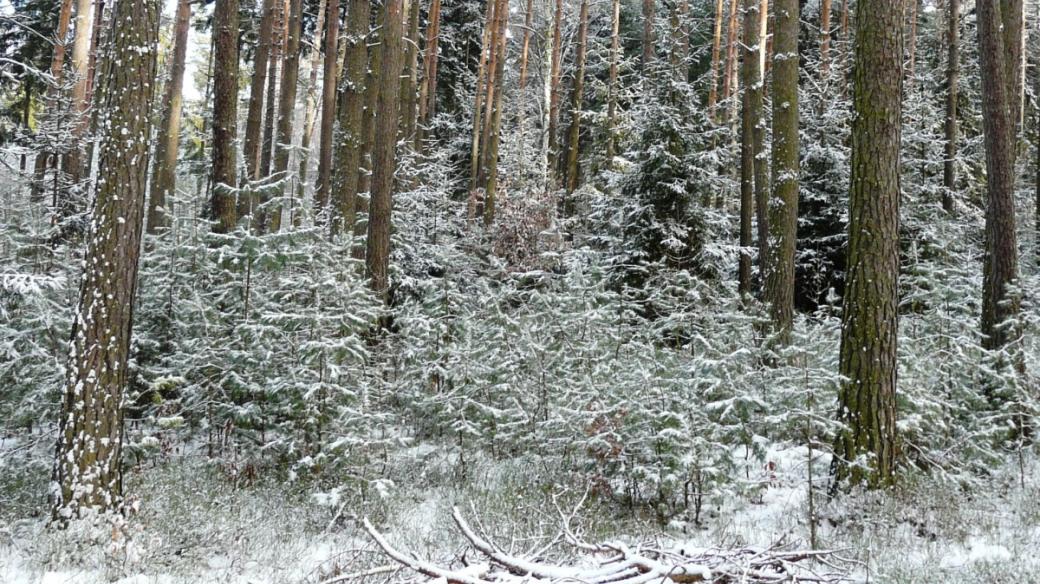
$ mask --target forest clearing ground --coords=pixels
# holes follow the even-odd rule
[[[98,582],[177,584],[192,582],[250,584],[311,583],[389,563],[357,524],[367,515],[402,548],[447,566],[466,548],[449,515],[456,504],[514,554],[540,547],[557,531],[561,510],[568,513],[581,494],[547,478],[552,471],[529,458],[497,461],[467,453],[465,476],[458,467],[458,451],[426,445],[392,453],[385,478],[373,483],[366,496],[334,490],[317,496],[263,477],[252,486],[235,488],[216,468],[192,456],[128,472],[128,491],[140,497],[140,511],[125,527],[128,537],[106,533],[87,544],[77,532],[58,533],[47,530],[42,519],[5,515],[0,532],[0,582],[7,584],[91,584]],[[833,505],[818,496],[820,547],[842,550],[869,566],[855,576],[873,582],[1040,582],[1040,499],[1032,473],[1040,461],[1027,460],[1025,491],[1019,486],[1019,470],[1011,465],[997,470],[970,495],[926,477],[908,477],[900,488],[885,495],[853,495]],[[701,527],[676,518],[660,529],[651,513],[598,501],[585,501],[571,524],[588,541],[660,541],[669,546],[712,547],[766,546],[781,540],[807,548],[805,448],[766,448],[766,458],[775,468],[752,461],[742,471],[765,488],[705,503]],[[825,478],[825,460],[817,460],[813,472]],[[14,496],[15,483],[6,483],[4,499]],[[36,481],[28,480],[20,488],[36,488]]]

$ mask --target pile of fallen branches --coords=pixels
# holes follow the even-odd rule
[[[660,549],[647,545],[630,547],[619,543],[591,544],[579,540],[565,527],[563,537],[575,550],[573,561],[566,564],[551,564],[538,560],[547,548],[529,558],[521,557],[505,552],[471,527],[456,508],[452,517],[458,529],[482,560],[478,563],[466,562],[460,568],[445,568],[397,549],[365,518],[364,527],[383,553],[402,567],[428,579],[433,584],[685,584],[701,582],[755,584],[793,582],[834,584],[851,581],[849,574],[854,563],[841,557],[834,551],[789,549],[780,544],[764,549],[747,548],[733,549]],[[380,573],[394,571],[392,566],[375,569]],[[369,571],[355,576],[361,577],[371,575]]]

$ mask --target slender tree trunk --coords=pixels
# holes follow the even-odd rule
[[[1000,14],[1003,25],[1003,39],[1004,57],[1003,62],[1009,87],[1008,106],[1012,113],[1013,129],[1016,143],[1021,132],[1024,113],[1024,69],[1023,65],[1024,49],[1024,0],[991,0],[1000,3]]]
[[[947,93],[945,128],[944,188],[942,199],[943,208],[948,213],[954,211],[954,194],[956,186],[956,164],[958,145],[958,126],[957,122],[959,73],[960,69],[959,52],[960,34],[959,30],[960,10],[960,0],[949,0],[947,21],[948,33]]]
[[[383,42],[385,35],[384,19],[386,14],[385,7],[386,0],[377,0],[375,6],[375,33],[372,38],[376,41],[370,49],[370,60],[366,85],[366,92],[365,114],[363,118],[362,163],[364,169],[360,177],[360,192],[370,193],[373,169],[373,149],[375,145],[375,120],[379,113],[378,109],[378,103],[381,86],[379,81],[384,70],[383,63]]]
[[[115,0],[112,20],[126,25],[111,28],[102,70],[107,82],[99,103],[103,119],[98,183],[94,210],[84,263],[85,269],[71,339],[66,383],[59,426],[54,473],[56,486],[53,515],[61,524],[91,511],[115,511],[122,505],[122,397],[128,381],[132,319],[139,260],[150,135],[150,115],[158,49],[159,2],[153,0]]]
[[[907,0],[910,10],[910,19],[907,43],[908,47],[907,76],[908,83],[912,85],[914,81],[916,70],[916,56],[917,34],[919,7],[921,0]]]
[[[478,67],[474,101],[472,137],[471,136],[470,200],[473,200],[477,189],[480,183],[481,157],[481,141],[483,133],[484,105],[487,91],[485,86],[487,78],[492,47],[493,30],[495,26],[495,20],[497,1],[489,0],[486,12],[484,30],[482,36],[481,52]],[[476,208],[471,208],[468,213],[472,220]]]
[[[677,0],[672,8],[670,22],[673,37],[671,40],[670,59],[675,81],[682,83],[688,82],[689,66],[689,35],[687,25],[687,21],[689,14],[689,5],[688,0]]]
[[[422,144],[425,138],[426,128],[436,112],[437,77],[439,52],[440,28],[441,0],[432,0],[428,16],[423,64],[424,68],[424,74],[420,92],[419,104],[418,129],[416,141],[417,150],[422,150]]]
[[[268,63],[271,52],[276,6],[279,0],[263,0],[261,17],[254,61],[254,67],[251,84],[249,104],[245,129],[244,148],[244,156],[246,167],[247,180],[257,181],[260,177],[261,165],[263,104],[268,75]]]
[[[168,227],[171,217],[168,207],[168,199],[175,192],[176,172],[182,103],[182,93],[185,71],[188,35],[191,18],[191,0],[178,0],[174,26],[173,54],[170,64],[170,72],[163,99],[161,124],[157,136],[156,149],[147,215],[147,228],[149,234],[156,234]]]
[[[612,165],[617,152],[617,142],[616,127],[618,92],[618,75],[621,56],[620,37],[620,0],[612,0],[611,7],[611,38],[610,61],[608,76],[607,133],[607,157],[608,165]],[[716,42],[714,56],[712,93],[715,93],[715,73],[717,65],[718,47]],[[714,102],[709,106],[709,110],[714,111]]]
[[[712,47],[711,68],[711,81],[708,100],[708,109],[712,120],[717,120],[716,107],[718,100],[719,71],[721,56],[721,42],[722,38],[723,22],[725,18],[725,0],[716,0]]]
[[[106,0],[96,0],[89,55],[88,74],[85,102],[89,104],[93,103],[93,96],[96,90],[97,51],[102,40],[103,32],[106,27],[105,12]],[[90,167],[93,162],[96,142],[96,137],[91,136],[86,145],[85,166],[84,170],[89,171]],[[89,124],[93,131],[97,128],[98,112],[94,109],[90,115]]]
[[[93,34],[93,0],[76,0],[75,25],[75,34],[72,55],[74,82],[71,99],[73,120],[72,125],[73,138],[64,165],[72,184],[77,185],[83,177],[84,163],[82,138],[89,124],[89,117],[87,113],[89,106],[87,99],[89,76],[90,45]],[[63,212],[68,213],[74,210],[67,206]]]
[[[313,39],[305,109],[305,116],[300,148],[302,155],[299,162],[298,173],[299,179],[297,183],[296,196],[299,201],[304,200],[308,176],[309,156],[318,110],[317,92],[318,88],[318,73],[322,62],[321,57],[322,36],[326,15],[326,0],[321,0],[319,6],[316,22],[314,40]],[[315,222],[320,224],[322,220],[321,214],[328,204],[321,205],[315,200]]]
[[[409,0],[407,10],[409,14],[408,21],[408,27],[404,61],[406,70],[401,79],[401,136],[409,146],[414,144],[416,135],[418,76],[418,56],[420,5],[420,0]]]
[[[321,224],[328,223],[332,211],[329,207],[332,187],[333,141],[336,107],[337,68],[339,25],[340,20],[339,9],[339,0],[327,0],[324,78],[323,82],[319,158],[318,183],[315,192],[315,210],[316,220]]]
[[[643,16],[643,42],[642,65],[644,74],[648,74],[649,70],[654,58],[655,51],[654,26],[656,5],[655,7],[655,0],[642,0]]]
[[[343,103],[340,113],[340,138],[338,142],[334,173],[336,177],[338,214],[342,218],[344,233],[351,233],[356,223],[358,190],[362,152],[363,126],[368,58],[367,40],[370,23],[370,5],[368,0],[352,0],[348,10],[347,32],[343,79]]]
[[[288,182],[282,192],[290,192],[290,213],[296,213],[293,191],[289,186],[288,170],[292,146],[294,117],[297,91],[300,54],[300,39],[302,27],[302,0],[291,0],[288,21],[286,42],[278,109],[277,140],[274,155],[274,173]],[[281,229],[284,204],[276,203],[271,213],[270,230],[273,234]]]
[[[519,80],[518,87],[517,117],[519,136],[518,142],[520,151],[518,158],[518,173],[521,177],[525,176],[526,140],[525,136],[526,118],[524,94],[528,75],[530,40],[533,29],[533,20],[534,0],[527,0],[526,7],[523,38],[521,51]]]
[[[831,25],[832,0],[821,0],[820,19],[820,36],[819,40],[820,52],[820,67],[821,77],[825,78],[829,75],[830,63]]]
[[[789,343],[793,325],[795,280],[795,260],[799,196],[799,55],[798,44],[800,13],[799,0],[775,0],[774,9],[776,22],[774,46],[776,50],[772,87],[773,134],[772,151],[773,191],[770,226],[772,236],[769,248],[770,256],[766,280],[766,293],[774,330],[781,344]]]
[[[386,0],[382,46],[382,69],[379,79],[378,113],[376,119],[376,143],[373,148],[373,171],[367,242],[366,265],[372,288],[387,302],[389,298],[389,262],[393,180],[396,164],[395,148],[399,121],[400,102],[399,98],[400,82],[399,77],[403,64],[403,52],[402,41],[404,34],[404,0]]]
[[[57,98],[62,88],[65,57],[72,10],[72,0],[63,0],[61,6],[56,27],[50,71],[50,75],[53,82],[45,93],[49,111],[57,108]],[[43,195],[45,173],[52,153],[42,149],[35,157],[33,178],[30,198],[35,201],[40,200]],[[56,111],[50,111],[49,114],[56,115]]]
[[[589,0],[582,0],[579,19],[578,43],[576,57],[574,84],[571,97],[571,121],[568,133],[568,141],[566,167],[566,193],[571,196],[578,188],[580,181],[580,142],[581,122],[584,93],[584,83],[588,36],[588,26]],[[568,197],[564,210],[565,215],[569,216],[574,213],[573,202]]]
[[[756,196],[756,155],[758,151],[755,137],[756,129],[760,122],[762,106],[761,81],[761,72],[759,59],[761,40],[761,20],[759,16],[759,0],[745,0],[744,11],[744,56],[742,64],[743,84],[745,88],[742,101],[741,134],[741,153],[740,242],[741,250],[738,266],[738,286],[741,294],[750,295],[752,291],[751,268],[752,225]]]
[[[769,256],[768,249],[769,219],[768,212],[770,188],[769,181],[769,157],[765,148],[766,121],[764,115],[764,100],[767,56],[766,39],[769,17],[768,0],[760,0],[758,13],[759,41],[755,50],[757,73],[754,85],[750,85],[746,88],[752,95],[755,122],[753,134],[754,148],[755,200],[756,237],[758,256],[759,284],[764,291]]]
[[[858,0],[856,11],[857,30],[853,79],[852,166],[849,225],[848,274],[842,316],[840,363],[839,420],[844,425],[838,436],[835,451],[835,484],[864,484],[874,489],[893,483],[897,455],[896,419],[900,165],[903,58],[902,0]]]
[[[259,177],[266,177],[271,176],[276,137],[275,132],[277,116],[278,85],[279,74],[287,36],[289,1],[275,0],[275,5],[271,49],[268,61],[268,67],[266,89],[263,140],[261,152]],[[257,229],[262,232],[266,227],[259,222],[254,222]]]
[[[555,10],[553,22],[551,56],[548,118],[546,149],[546,183],[549,189],[554,189],[557,185],[557,173],[559,151],[558,140],[558,127],[560,115],[562,70],[562,46],[563,0],[555,0]]]
[[[1019,326],[1006,326],[1005,321],[1019,314],[1019,300],[1010,295],[1008,288],[1018,277],[1014,190],[1014,169],[1017,107],[1015,97],[1017,70],[1005,66],[1008,53],[1005,42],[1014,43],[1014,37],[1020,37],[1020,31],[1008,26],[1006,17],[1002,28],[1002,6],[994,2],[978,2],[977,13],[982,89],[986,99],[982,100],[983,125],[986,159],[987,208],[986,212],[982,328],[984,348],[998,350],[1017,340],[1021,334]]]
[[[214,75],[213,136],[211,179],[213,187],[210,203],[210,218],[217,222],[213,230],[218,233],[229,233],[234,230],[237,221],[235,189],[237,185],[236,172],[236,149],[239,57],[238,50],[238,0],[217,0],[214,9],[213,33],[215,46],[214,55],[215,70]]]
[[[484,165],[486,169],[487,181],[484,211],[484,217],[485,225],[489,226],[494,222],[498,180],[498,160],[504,86],[504,76],[506,53],[508,18],[508,0],[499,0],[499,6],[496,10],[498,25],[496,52],[497,56],[494,74],[494,99],[488,106],[492,114],[490,122]]]
[[[495,0],[495,6],[492,20],[487,25],[492,27],[489,48],[489,58],[487,70],[486,90],[484,100],[485,104],[481,129],[482,136],[478,153],[477,179],[478,185],[485,185],[485,199],[486,201],[487,165],[488,153],[490,146],[495,106],[501,93],[499,72],[500,65],[504,65],[504,55],[500,55],[499,49],[505,34],[503,27],[508,18],[508,3],[504,6],[502,0]]]
[[[727,37],[727,53],[726,76],[724,81],[723,94],[724,100],[731,101],[727,115],[728,120],[733,120],[737,100],[732,99],[739,90],[739,78],[737,74],[739,57],[737,49],[740,41],[739,21],[738,17],[740,0],[730,0],[730,7]]]

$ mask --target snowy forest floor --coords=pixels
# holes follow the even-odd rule
[[[449,519],[453,506],[458,506],[516,554],[541,547],[558,531],[561,513],[568,514],[583,495],[582,489],[555,473],[544,461],[520,457],[501,462],[450,447],[426,445],[400,449],[382,462],[382,475],[365,494],[334,491],[315,496],[312,488],[260,475],[250,486],[235,485],[221,468],[196,455],[172,458],[159,464],[149,462],[127,471],[127,492],[139,499],[139,510],[122,533],[112,529],[86,542],[82,533],[49,531],[40,515],[45,506],[47,465],[41,456],[36,464],[0,457],[0,582],[7,584],[166,583],[310,584],[389,563],[359,526],[366,515],[401,548],[444,565],[457,563],[465,545]],[[852,494],[830,502],[819,494],[819,545],[864,562],[855,579],[872,582],[1040,582],[1040,500],[1036,475],[1040,462],[1030,457],[1023,470],[1012,464],[996,470],[970,491],[923,476],[906,476],[900,487],[883,495]],[[765,486],[754,495],[734,493],[704,504],[701,526],[674,518],[663,528],[651,511],[588,497],[571,522],[587,541],[660,541],[664,545],[722,546],[766,546],[781,540],[808,548],[805,448],[769,447],[766,460],[776,463],[774,473],[754,461],[745,468],[748,481]],[[817,461],[813,471],[825,479],[825,461]],[[383,584],[386,575],[365,582]]]

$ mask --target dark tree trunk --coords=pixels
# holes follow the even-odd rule
[[[821,0],[820,19],[820,35],[819,39],[820,45],[820,67],[821,77],[825,78],[829,75],[830,61],[831,25],[832,0]]]
[[[292,144],[294,115],[295,111],[300,54],[300,40],[302,24],[302,0],[291,0],[287,23],[287,33],[281,80],[281,88],[278,107],[277,140],[275,144],[273,173],[287,181],[282,193],[293,192],[288,183],[288,171]],[[280,231],[284,204],[277,201],[270,213],[269,231],[274,232]],[[299,210],[292,206],[290,212],[294,214]]]
[[[745,0],[744,11],[744,36],[743,40],[744,52],[742,66],[742,82],[745,87],[742,102],[741,133],[741,160],[740,241],[741,250],[738,267],[738,288],[743,295],[752,293],[751,271],[752,221],[755,208],[757,167],[762,162],[755,159],[760,149],[756,135],[761,119],[762,106],[760,46],[761,22],[759,15],[759,0]]]
[[[366,40],[369,32],[370,18],[370,5],[368,0],[353,0],[348,9],[346,48],[343,69],[343,103],[340,113],[340,136],[338,140],[336,156],[337,162],[334,168],[338,214],[342,219],[344,232],[349,233],[354,229],[358,207],[357,201],[362,153],[363,126],[368,58]]]
[[[856,39],[854,48],[852,150],[848,258],[848,274],[842,314],[840,361],[839,421],[845,426],[839,433],[835,450],[835,484],[863,484],[875,489],[892,483],[898,454],[896,418],[901,114],[903,60],[902,0],[858,0],[856,8]]]
[[[57,486],[53,514],[60,523],[79,517],[89,510],[108,511],[119,509],[122,502],[121,452],[122,446],[122,398],[128,379],[132,322],[143,221],[149,150],[152,90],[155,85],[160,4],[154,0],[117,0],[112,8],[114,21],[125,25],[110,28],[101,71],[106,81],[99,103],[104,129],[100,146],[99,180],[85,259],[79,306],[73,326],[56,453],[54,476]]]
[[[407,38],[404,61],[406,70],[401,79],[401,138],[409,145],[413,145],[415,141],[416,118],[417,118],[418,58],[420,0],[409,0],[407,9],[409,14],[408,19]]]
[[[580,181],[580,140],[582,109],[584,99],[584,84],[588,37],[589,0],[582,0],[579,19],[578,44],[576,51],[575,75],[571,98],[571,121],[568,133],[566,168],[566,191],[568,195],[573,194],[578,188]],[[564,216],[569,216],[574,210],[569,196],[568,203],[564,208]]]
[[[620,0],[611,0],[611,37],[610,60],[608,75],[608,97],[606,126],[607,134],[607,165],[612,165],[617,152],[616,120],[617,116],[618,88],[618,76],[621,57],[620,36]],[[715,78],[718,55],[718,43],[715,44],[713,56],[712,87],[712,96],[710,100],[709,110],[714,111],[714,101],[716,97]],[[723,0],[719,0],[720,5]]]
[[[550,92],[546,150],[547,188],[551,189],[557,187],[556,173],[559,153],[558,128],[560,114],[562,67],[562,46],[563,0],[555,0],[555,10],[553,20],[551,61],[550,66]]]
[[[419,100],[419,105],[417,141],[417,149],[421,149],[425,137],[426,127],[436,112],[437,74],[438,72],[441,0],[432,0],[428,16],[425,45],[425,52],[423,61],[424,73]]]
[[[315,217],[319,224],[325,224],[329,220],[332,211],[329,205],[332,188],[333,134],[336,116],[338,38],[340,17],[339,12],[339,0],[327,0],[324,73],[320,133],[318,181],[315,196]]]
[[[382,67],[378,76],[379,86],[378,108],[375,123],[376,142],[373,148],[373,171],[367,242],[366,265],[372,288],[386,301],[389,296],[389,268],[392,194],[396,164],[395,150],[399,118],[400,102],[399,98],[400,82],[399,77],[403,64],[403,0],[386,0],[382,46]]]
[[[214,231],[218,233],[228,233],[234,230],[237,220],[235,189],[237,185],[236,165],[237,110],[239,61],[238,46],[238,22],[239,0],[217,0],[214,9],[213,33],[215,46],[214,55],[215,70],[214,75],[213,138],[211,177],[212,187],[210,206],[210,218],[216,221]]]
[[[776,24],[774,45],[776,53],[773,71],[772,118],[773,138],[772,149],[773,195],[770,226],[771,235],[769,267],[766,280],[766,293],[774,330],[782,344],[788,344],[793,323],[795,279],[795,260],[799,196],[799,55],[798,44],[800,9],[799,0],[776,0],[774,6]]]
[[[261,178],[262,122],[265,91],[268,80],[268,63],[271,52],[276,6],[281,0],[263,0],[261,17],[254,61],[254,69],[251,82],[249,104],[245,129],[244,152],[247,180],[255,181]]]
[[[494,88],[492,101],[488,104],[490,119],[488,123],[484,166],[486,175],[486,181],[484,213],[484,220],[486,225],[490,225],[494,222],[498,177],[498,166],[499,146],[504,88],[504,79],[508,18],[508,0],[498,0],[499,5],[496,11],[497,28],[495,45],[496,61],[493,83]]]
[[[182,93],[185,69],[188,34],[191,17],[191,0],[178,0],[174,28],[174,41],[169,78],[167,82],[163,99],[161,124],[157,135],[157,139],[153,174],[148,205],[147,220],[148,233],[156,234],[168,227],[171,218],[168,207],[169,199],[175,192],[176,174],[182,103]]]
[[[272,169],[273,156],[275,145],[275,132],[277,115],[278,87],[277,80],[287,35],[287,26],[288,0],[275,0],[275,9],[271,48],[268,65],[263,132],[259,174],[261,178],[270,176]],[[254,225],[262,230],[265,226],[254,220]]]

